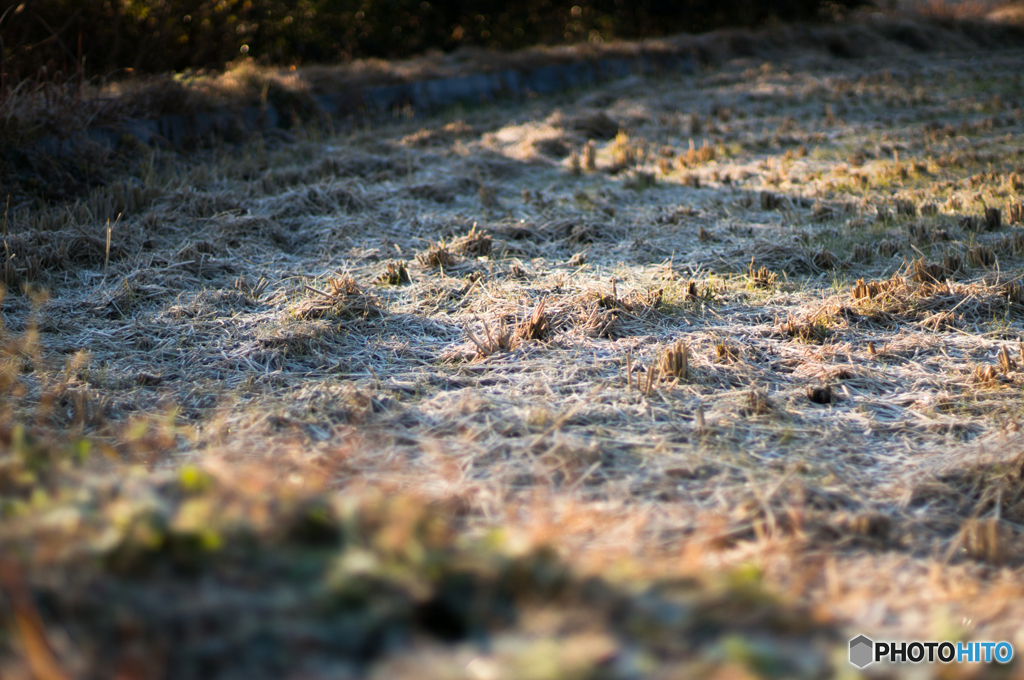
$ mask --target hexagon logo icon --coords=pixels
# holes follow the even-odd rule
[[[862,634],[854,638],[849,641],[849,659],[850,663],[857,667],[862,669],[873,662],[873,641]]]

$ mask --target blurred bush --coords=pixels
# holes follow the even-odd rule
[[[328,63],[363,57],[401,58],[434,50],[449,51],[466,44],[508,50],[536,44],[559,44],[653,37],[684,31],[694,32],[726,26],[752,26],[772,19],[807,20],[844,11],[867,0],[496,0],[127,0],[19,0],[0,2],[0,45],[4,58],[3,70],[7,86],[27,78],[55,78],[83,75],[113,76],[130,71],[151,73],[220,67],[244,54],[268,64]]]

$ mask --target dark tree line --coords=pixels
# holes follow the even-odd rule
[[[467,44],[507,50],[535,44],[560,44],[662,36],[683,31],[696,32],[726,26],[754,26],[774,17],[783,20],[815,20],[828,13],[863,4],[864,0],[612,0],[31,0],[0,1],[0,47],[4,55],[3,70],[8,85],[21,79],[38,77],[45,66],[47,77],[110,75],[130,69],[148,73],[220,67],[244,54],[270,64],[327,63],[362,57],[406,57],[432,50],[451,50]]]

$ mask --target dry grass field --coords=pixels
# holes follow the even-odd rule
[[[123,172],[88,195],[40,210],[11,205],[3,218],[0,500],[0,674],[5,678],[454,678],[853,677],[845,642],[859,632],[891,639],[1009,640],[1024,650],[1024,118],[1024,50],[914,45],[912,34],[861,50],[854,30],[828,49],[779,49],[776,57],[734,57],[692,76],[635,77],[583,92],[371,125],[332,135],[311,128],[188,153],[140,147],[122,161]],[[920,666],[876,669],[869,677],[1008,677],[1022,670],[1014,668]]]

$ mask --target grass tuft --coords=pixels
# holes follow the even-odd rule
[[[748,278],[752,286],[757,288],[770,289],[774,288],[777,283],[777,274],[762,266],[755,270],[754,262],[752,258],[748,268]]]
[[[662,375],[669,376],[685,381],[689,379],[689,350],[686,344],[682,340],[678,340],[663,351],[660,355],[658,369]]]
[[[384,270],[379,276],[378,281],[383,284],[392,286],[407,285],[411,283],[411,279],[407,268],[404,262],[398,261],[388,261],[385,265]]]
[[[516,327],[515,334],[515,338],[520,341],[537,340],[542,340],[548,337],[551,330],[549,320],[545,313],[546,300],[541,300],[534,309],[529,318],[525,319]]]
[[[383,315],[383,311],[374,298],[360,287],[352,276],[347,275],[331,276],[326,279],[327,291],[307,284],[304,289],[312,295],[292,308],[291,312],[298,320],[330,318],[341,319],[363,318]]]
[[[457,261],[454,255],[448,249],[444,242],[437,244],[431,244],[431,246],[427,251],[417,254],[416,259],[422,266],[435,268],[442,267],[451,267],[455,265]]]

